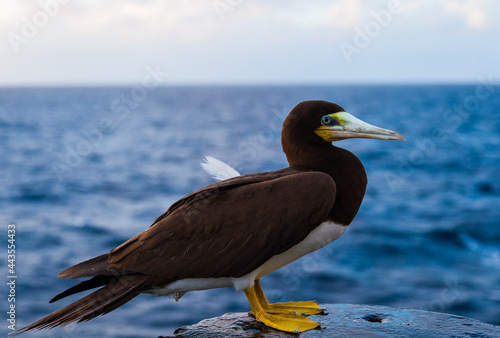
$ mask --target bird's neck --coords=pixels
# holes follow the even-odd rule
[[[337,191],[336,200],[333,209],[331,210],[330,217],[333,221],[346,225],[350,224],[358,211],[365,193],[367,182],[366,172],[362,163],[355,155],[347,150],[336,147],[329,143],[322,144],[312,144],[292,149],[284,149],[290,166],[307,170],[311,170],[320,171],[326,173],[332,177],[336,184]]]

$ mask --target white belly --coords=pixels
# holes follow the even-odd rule
[[[323,247],[339,238],[345,231],[348,227],[332,222],[324,222],[316,228],[302,241],[281,254],[272,257],[262,265],[253,271],[246,275],[238,278],[227,277],[217,278],[189,278],[176,281],[164,287],[151,290],[147,293],[158,295],[171,295],[177,293],[182,293],[190,291],[212,289],[233,286],[238,292],[253,286],[255,279],[260,278],[306,255]]]

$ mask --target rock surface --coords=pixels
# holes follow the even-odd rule
[[[403,309],[381,306],[336,304],[332,305],[321,305],[328,310],[329,315],[317,315],[308,317],[323,324],[321,329],[308,331],[301,334],[300,338],[313,337],[463,337],[500,337],[500,327],[464,317],[440,313],[419,310]],[[218,317],[203,320],[196,324],[182,327],[176,330],[172,336],[165,337],[185,338],[240,337],[297,337],[297,335],[284,333],[264,326],[246,313],[229,313]]]

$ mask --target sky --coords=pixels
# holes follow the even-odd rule
[[[139,83],[151,68],[165,75],[162,85],[285,84],[430,83],[476,83],[488,77],[496,82],[500,75],[500,0],[335,0],[326,1],[282,0],[116,0],[96,1],[57,0],[21,1],[8,0],[3,2],[0,14],[0,86],[130,85]]]

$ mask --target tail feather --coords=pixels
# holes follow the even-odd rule
[[[98,275],[94,277],[89,280],[84,281],[74,286],[55,296],[49,303],[52,303],[69,296],[77,293],[96,288],[102,286],[107,285],[113,276]]]
[[[113,274],[107,269],[111,266],[108,262],[108,254],[104,254],[93,258],[70,267],[59,273],[58,278],[68,278],[72,279],[86,277],[92,277],[98,275],[109,275]]]
[[[129,301],[138,295],[143,290],[149,287],[149,281],[150,277],[146,276],[137,275],[133,276],[127,276],[112,278],[106,286],[65,307],[50,314],[14,332],[16,334],[36,329],[38,330],[60,326],[64,326],[75,321],[80,322],[90,320],[100,315],[106,314]]]

